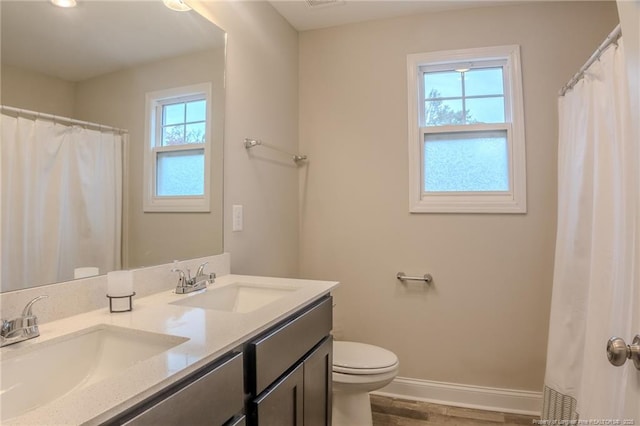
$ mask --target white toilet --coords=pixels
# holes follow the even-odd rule
[[[398,357],[392,352],[376,346],[362,343],[343,341],[333,341],[333,367],[332,378],[333,382],[332,421],[333,426],[372,426],[372,414],[369,396],[369,392],[379,389],[390,383],[396,377],[399,367]]]

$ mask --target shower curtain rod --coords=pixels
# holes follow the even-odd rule
[[[585,72],[593,63],[599,59],[604,50],[612,44],[617,43],[617,40],[621,37],[622,33],[620,24],[618,24],[612,32],[607,37],[604,41],[596,50],[587,61],[565,86],[559,91],[559,96],[564,96],[566,92],[573,88],[576,83],[583,78]]]
[[[39,118],[53,121],[55,123],[77,125],[84,127],[90,127],[99,131],[104,131],[122,134],[128,134],[128,130],[113,127],[95,123],[49,114],[23,109],[2,105],[0,105],[0,110],[17,114],[17,115],[30,116],[34,118]]]

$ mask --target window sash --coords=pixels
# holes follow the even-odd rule
[[[465,99],[500,98],[504,98],[504,111],[505,123],[510,123],[513,121],[512,114],[512,96],[510,76],[509,62],[506,58],[500,60],[477,60],[471,65],[469,60],[459,60],[433,65],[422,65],[417,68],[419,98],[421,101],[419,107],[419,123],[426,123],[426,112],[425,105],[427,101],[431,101],[462,100],[465,109]],[[424,74],[432,72],[436,72],[453,71],[463,65],[469,68],[469,70],[492,68],[502,68],[503,86],[503,95],[475,95],[467,96],[462,85],[462,96],[458,97],[449,97],[429,98],[425,92],[424,81]]]
[[[499,123],[495,124],[482,124],[422,127],[419,132],[421,140],[420,153],[420,179],[421,197],[455,197],[468,196],[472,197],[477,196],[507,196],[511,197],[513,194],[513,183],[514,177],[513,164],[512,127],[510,123]],[[430,134],[439,134],[443,133],[450,134],[478,135],[479,137],[489,132],[506,132],[507,156],[507,162],[509,189],[504,191],[426,191],[424,187],[425,177],[426,172],[425,168],[424,147],[426,136]]]
[[[153,141],[153,147],[163,147],[163,129],[167,127],[180,126],[185,127],[190,124],[194,124],[205,123],[205,132],[208,131],[208,120],[200,121],[186,121],[186,110],[185,113],[185,120],[178,123],[170,124],[165,125],[163,111],[164,107],[170,105],[184,104],[196,101],[204,101],[207,103],[206,107],[209,111],[209,102],[205,94],[196,94],[172,98],[160,99],[155,101],[155,118],[154,122],[155,126],[155,137]],[[192,146],[196,144],[186,142],[179,146]],[[205,133],[205,141],[209,136]]]
[[[205,159],[207,154],[205,142],[198,144],[175,145],[167,146],[161,146],[152,148],[151,152],[152,154],[152,173],[153,191],[152,196],[156,199],[187,200],[203,200],[206,196],[206,181],[205,184],[205,193],[201,195],[184,195],[180,196],[176,195],[158,195],[157,183],[158,175],[157,169],[159,156],[163,153],[177,152],[204,151]]]
[[[171,158],[171,154],[178,154],[183,157],[183,163],[184,161],[184,157],[197,157],[201,158],[203,163],[201,170],[204,178],[204,164],[205,156],[203,147],[199,149],[169,150],[155,152],[155,160],[154,164],[155,172],[155,197],[160,197],[164,199],[182,200],[187,199],[193,199],[195,200],[204,199],[205,195],[204,180],[196,183],[198,190],[201,183],[202,185],[202,193],[180,194],[170,194],[164,193],[160,194],[161,182],[163,181],[162,177],[169,177],[169,181],[164,182],[167,186],[163,189],[168,190],[175,182],[175,177],[171,173],[167,173],[168,169],[163,173],[159,170],[161,165],[161,158],[165,156],[165,159]],[[169,164],[165,164],[170,170],[172,166]]]

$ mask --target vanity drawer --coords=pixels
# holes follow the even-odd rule
[[[257,339],[247,345],[246,351],[248,356],[248,375],[247,380],[248,392],[254,395],[258,395],[279,377],[289,369],[320,341],[331,332],[332,324],[332,300],[331,296],[327,296],[300,313],[296,313],[292,317]]]
[[[116,423],[130,426],[153,425],[165,424],[170,425],[223,425],[243,410],[244,396],[242,387],[243,367],[243,356],[241,352],[211,367],[206,367],[203,372],[196,373],[185,381],[156,396],[121,421]]]

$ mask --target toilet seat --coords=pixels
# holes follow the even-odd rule
[[[399,364],[397,356],[392,352],[382,348],[372,345],[356,342],[335,341],[333,349],[333,372],[345,374],[358,375],[367,375],[382,374],[396,370]]]

